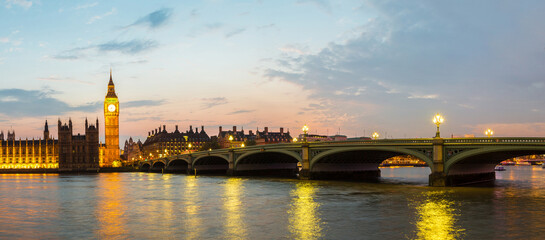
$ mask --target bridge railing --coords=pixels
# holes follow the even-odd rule
[[[502,143],[513,144],[539,143],[545,143],[545,138],[529,137],[510,138],[508,137],[497,137],[495,138],[445,138],[444,141],[446,144],[451,143],[462,143],[460,144],[469,143],[494,144]]]

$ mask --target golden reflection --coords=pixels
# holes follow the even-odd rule
[[[455,225],[457,220],[455,212],[454,201],[451,201],[444,198],[444,192],[427,192],[425,201],[418,206],[416,208],[418,216],[418,220],[416,224],[417,230],[417,239],[433,240],[440,239],[459,239],[463,237],[463,229]]]
[[[316,239],[320,238],[322,229],[320,225],[320,220],[318,213],[319,203],[315,202],[314,200],[316,189],[313,183],[307,182],[300,182],[296,184],[296,189],[292,190],[291,194],[293,198],[290,210],[288,211],[289,217],[289,229],[294,239]]]
[[[111,239],[126,234],[125,220],[124,216],[125,212],[125,207],[122,201],[123,196],[125,195],[124,191],[120,188],[120,177],[119,173],[101,175],[98,188],[100,190],[99,195],[97,213],[99,224],[99,235],[101,239]]]
[[[243,220],[243,214],[242,203],[240,199],[243,189],[243,180],[239,178],[230,178],[226,180],[224,198],[225,223],[226,232],[225,236],[231,239],[246,239],[246,228],[245,224]]]
[[[191,177],[186,177],[185,190],[186,201],[185,202],[186,222],[186,226],[188,230],[186,237],[188,239],[200,239],[201,232],[199,226],[201,225],[201,221],[199,218],[199,206],[195,203],[199,203],[199,197],[197,189],[198,185],[197,178]]]

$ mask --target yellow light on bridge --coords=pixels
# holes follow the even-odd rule
[[[309,129],[307,125],[305,124],[302,128],[303,133],[306,134],[307,134],[307,133]]]
[[[433,121],[433,123],[436,124],[437,128],[436,136],[434,137],[439,138],[440,136],[439,125],[444,122],[444,118],[438,113],[434,116]]]
[[[188,148],[191,148],[192,146],[192,144],[190,142],[188,145]]]
[[[293,141],[295,143],[299,140],[297,138],[293,138],[292,142]]]
[[[485,135],[489,137],[490,137],[495,133],[489,128],[485,131]]]
[[[379,133],[375,132],[372,134],[372,136],[375,140],[378,139],[379,135]]]
[[[233,141],[233,139],[234,139],[232,135],[230,135],[228,139],[229,141]]]
[[[245,144],[243,143],[242,142],[241,147],[245,147]]]

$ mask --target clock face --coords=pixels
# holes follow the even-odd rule
[[[108,111],[110,112],[114,112],[116,110],[116,106],[114,104],[110,104],[109,106],[108,104]]]

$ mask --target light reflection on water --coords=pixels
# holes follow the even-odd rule
[[[291,208],[288,212],[289,216],[289,229],[294,239],[317,239],[321,237],[321,232],[322,230],[318,210],[320,204],[314,201],[316,189],[315,184],[310,182],[300,182],[296,184],[296,189],[292,190],[291,194],[292,198]]]
[[[196,177],[179,174],[107,173],[83,175],[31,174],[0,174],[0,239],[27,239],[31,238],[54,239],[463,239],[539,239],[543,237],[542,223],[545,212],[545,170],[537,166],[513,166],[502,172],[498,172],[495,187],[432,188],[427,186],[428,168],[381,168],[384,178],[378,183],[370,183],[331,181],[306,181],[260,178]]]
[[[201,220],[199,216],[199,207],[198,203],[199,201],[198,182],[197,178],[193,177],[185,177],[185,190],[184,195],[185,199],[184,203],[186,215],[185,218],[185,225],[187,230],[185,231],[186,239],[199,239],[201,234],[201,230],[200,226],[201,224]]]
[[[418,217],[416,224],[417,230],[417,239],[427,240],[444,239],[460,239],[464,230],[457,225],[456,213],[455,212],[457,206],[454,201],[448,200],[446,196],[448,193],[445,191],[429,191],[422,194],[426,196],[423,201],[419,202],[416,208]]]
[[[122,200],[124,193],[120,185],[120,173],[114,173],[98,179],[97,192],[98,198],[96,212],[99,222],[99,237],[103,239],[111,239],[117,236],[126,234],[126,224],[124,216],[126,208]]]
[[[230,178],[226,180],[225,187],[225,191],[223,197],[224,205],[225,223],[225,237],[232,239],[246,239],[246,226],[243,217],[244,212],[241,200],[241,194],[244,190],[243,184],[244,180],[240,178]]]

